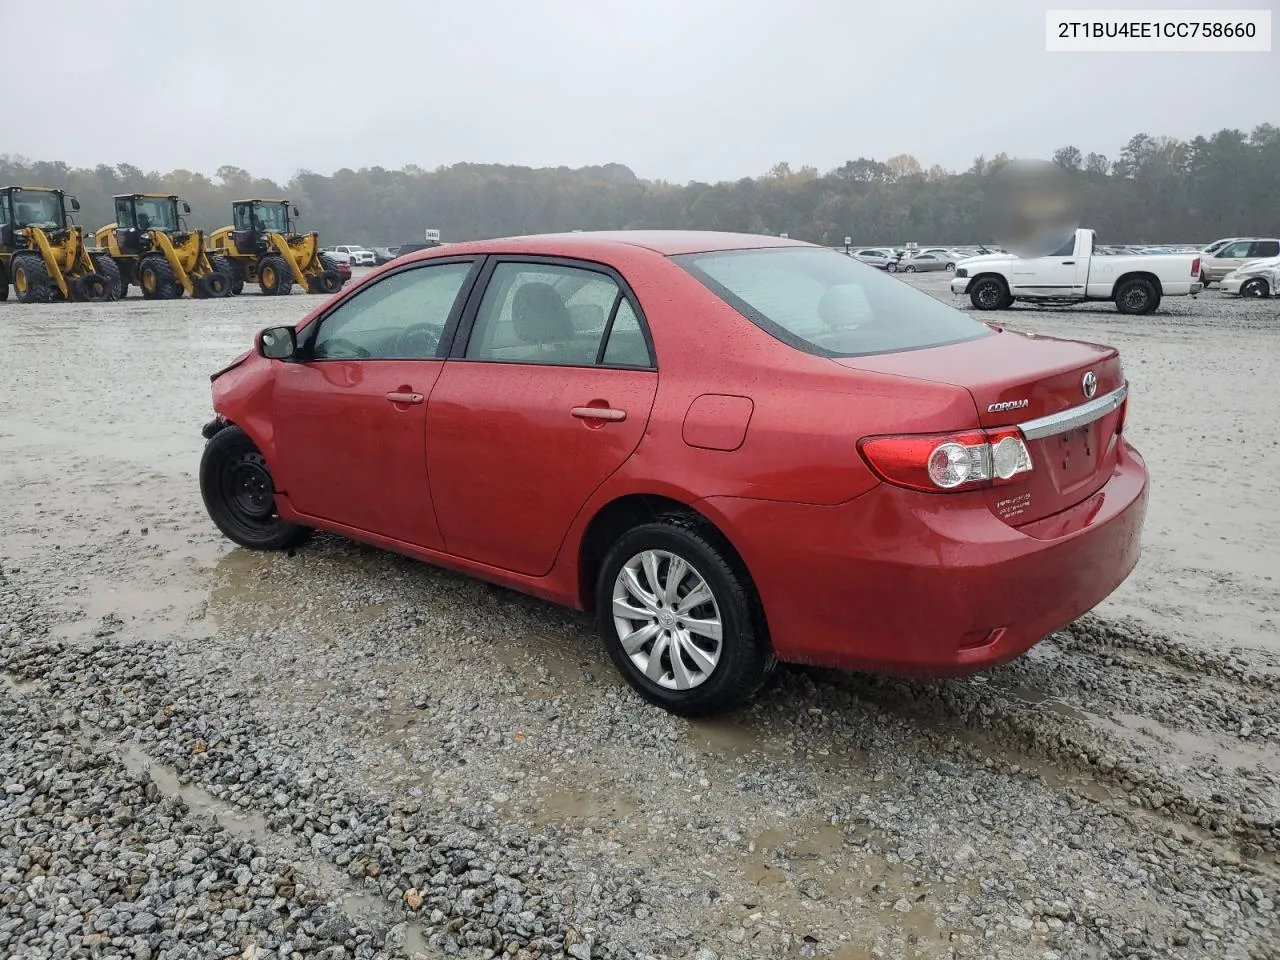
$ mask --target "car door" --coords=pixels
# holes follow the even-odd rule
[[[427,462],[432,495],[446,549],[457,556],[528,575],[548,574],[571,522],[597,487],[623,464],[641,441],[656,391],[657,371],[641,308],[621,276],[605,267],[580,261],[527,258],[492,258],[463,317],[453,348],[431,396],[427,412]]]
[[[1010,274],[1010,290],[1015,295],[1067,296],[1084,294],[1091,249],[1077,249],[1077,238],[1074,234],[1070,241],[1051,256],[1013,259]],[[1080,247],[1089,243],[1086,239],[1080,241]]]
[[[436,550],[443,545],[431,501],[426,471],[426,404],[444,363],[440,344],[451,318],[455,321],[478,266],[474,258],[410,265],[361,288],[299,334],[298,359],[280,365],[273,396],[278,485],[296,509],[305,515]]]
[[[1251,251],[1255,242],[1251,240],[1243,240],[1228,244],[1218,251],[1212,258],[1205,260],[1202,264],[1202,272],[1211,280],[1219,280],[1251,258]]]

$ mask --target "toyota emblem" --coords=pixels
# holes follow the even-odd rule
[[[1097,377],[1093,371],[1089,371],[1084,376],[1082,382],[1083,395],[1087,398],[1093,398],[1096,393],[1097,387]]]

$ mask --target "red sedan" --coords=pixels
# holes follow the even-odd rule
[[[690,232],[579,233],[453,244],[389,263],[311,312],[298,326],[264,329],[251,351],[216,375],[199,480],[208,512],[227,537],[249,548],[299,545],[313,528],[336,532],[596,614],[602,640],[622,674],[648,700],[685,715],[719,711],[752,696],[777,660],[903,673],[964,674],[1007,661],[1095,606],[1125,579],[1137,561],[1149,486],[1144,462],[1123,436],[1127,387],[1117,352],[1109,347],[1014,333],[979,321],[841,253],[782,238]]]

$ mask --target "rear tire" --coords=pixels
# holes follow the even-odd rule
[[[276,514],[273,483],[264,457],[250,438],[239,427],[229,426],[216,433],[206,444],[200,463],[200,484],[202,496],[210,518],[227,538],[248,549],[284,549],[299,545],[312,535],[311,529],[284,521]]]
[[[238,266],[228,257],[217,255],[210,258],[211,264],[215,270],[223,275],[227,281],[227,296],[237,295],[243,290],[243,279],[239,272]]]
[[[120,267],[113,258],[104,254],[92,258],[94,263],[96,272],[101,276],[106,283],[110,294],[110,299],[115,300],[123,299],[127,289]]]
[[[18,301],[22,303],[47,303],[53,300],[55,287],[42,258],[38,254],[22,253],[13,255],[11,262],[11,271],[13,284]]]
[[[971,283],[969,293],[972,305],[977,310],[986,311],[1004,309],[1012,302],[1007,286],[1001,278],[990,276],[979,278]]]
[[[1255,278],[1243,283],[1239,290],[1241,297],[1256,298],[1265,298],[1270,296],[1270,291],[1269,286],[1266,280],[1262,278]]]
[[[158,254],[149,254],[141,258],[138,264],[138,284],[145,299],[158,300],[176,299],[182,295],[183,289],[177,280],[171,267],[164,257]]]
[[[745,703],[759,691],[775,663],[759,597],[744,566],[715,530],[694,518],[673,514],[631,529],[619,538],[604,558],[596,584],[597,628],[609,655],[628,683],[646,700],[678,715],[695,716],[717,713]],[[705,598],[689,607],[688,601],[696,595]]]
[[[1128,315],[1146,315],[1154,311],[1160,303],[1160,297],[1154,285],[1148,280],[1141,278],[1134,278],[1123,282],[1115,292],[1114,299],[1119,312]]]
[[[283,296],[291,294],[293,283],[292,269],[282,256],[274,255],[262,258],[258,269],[260,290],[264,295],[275,296]]]
[[[7,301],[9,296],[10,277],[8,271],[3,263],[0,263],[0,302]]]
[[[227,296],[230,291],[229,281],[223,273],[215,269],[196,278],[194,286],[199,297],[213,299],[221,298]]]

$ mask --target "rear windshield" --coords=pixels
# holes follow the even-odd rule
[[[818,248],[795,247],[679,255],[671,258],[721,298],[771,335],[796,348],[820,356],[845,357],[913,350],[966,341],[994,333],[990,328],[888,274],[835,251]]]

